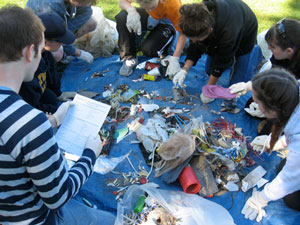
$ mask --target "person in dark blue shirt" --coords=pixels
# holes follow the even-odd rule
[[[64,20],[54,12],[48,12],[39,15],[46,29],[44,33],[45,39],[45,46],[43,50],[41,61],[32,81],[28,82],[23,82],[21,89],[19,93],[24,100],[32,106],[44,112],[49,113],[53,113],[57,110],[59,103],[58,97],[62,95],[62,93],[60,89],[60,76],[57,71],[54,58],[51,51],[56,52],[60,48],[62,44],[68,44],[73,43],[75,39],[75,35],[68,29]],[[68,97],[74,97],[74,93],[65,93],[63,95],[71,95]]]
[[[93,11],[91,6],[96,4],[98,0],[28,0],[25,6],[30,8],[38,15],[48,12],[54,12],[62,18],[66,22],[68,29],[74,33],[76,37],[76,39],[96,29],[97,25],[97,22],[92,16]],[[84,61],[91,64],[94,59],[93,55],[81,49],[79,49],[72,45],[72,43],[63,45],[64,58],[60,61],[63,63],[69,63],[75,57]]]

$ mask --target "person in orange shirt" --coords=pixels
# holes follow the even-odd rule
[[[166,72],[166,76],[173,77],[180,69],[179,58],[186,42],[186,38],[179,27],[179,9],[181,6],[181,0],[135,0],[135,2],[140,5],[140,8],[134,8],[131,4],[134,0],[119,0],[119,5],[122,10],[119,14],[115,16],[119,38],[118,42],[120,51],[120,57],[123,61],[123,65],[119,71],[120,75],[128,76],[133,72],[133,68],[137,65],[138,61],[136,55],[136,48],[137,38],[142,35],[142,31],[151,30],[150,34],[146,38],[141,44],[141,50],[143,54],[149,57],[166,56],[168,53],[168,49],[175,37],[175,28],[179,35],[173,55],[168,57],[168,67]],[[161,22],[162,19],[167,19],[171,24]]]

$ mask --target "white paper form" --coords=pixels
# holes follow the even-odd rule
[[[74,155],[81,156],[84,149],[84,146],[88,136],[97,134],[101,128],[106,118],[111,106],[97,101],[83,96],[78,94],[77,93],[73,101],[74,105],[70,107],[62,124],[59,128],[56,134],[56,137],[59,148],[69,153]]]

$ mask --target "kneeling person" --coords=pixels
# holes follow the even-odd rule
[[[56,112],[58,105],[58,98],[62,93],[60,89],[60,77],[56,69],[55,61],[52,52],[57,52],[60,47],[64,44],[69,44],[73,43],[75,39],[75,35],[67,28],[64,20],[54,12],[47,12],[39,15],[46,29],[44,33],[45,39],[45,45],[42,53],[42,57],[38,68],[36,72],[32,81],[28,82],[23,82],[21,87],[20,94],[24,100],[32,106],[40,110],[45,112],[52,113]],[[73,97],[74,97],[74,93],[70,93]]]

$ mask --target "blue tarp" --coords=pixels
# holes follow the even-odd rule
[[[82,61],[76,59],[68,65],[64,71],[62,79],[62,91],[77,91],[84,90],[97,92],[101,94],[104,92],[104,86],[111,84],[115,89],[121,84],[128,84],[130,88],[138,90],[143,89],[147,92],[155,91],[162,96],[172,96],[172,82],[164,78],[158,81],[144,81],[134,82],[132,81],[140,78],[146,71],[137,69],[128,77],[120,76],[118,72],[122,64],[117,55],[107,58],[97,58],[91,66]],[[177,104],[170,102],[158,100],[140,99],[145,103],[154,103],[160,106],[168,106],[178,108],[187,108],[191,109],[191,114],[195,117],[203,116],[204,121],[212,121],[222,116],[226,119],[234,123],[239,127],[243,128],[244,135],[254,138],[257,134],[257,126],[260,121],[245,114],[243,108],[250,95],[249,93],[238,99],[238,106],[242,111],[237,114],[231,114],[223,111],[220,115],[211,113],[210,110],[220,111],[222,100],[218,99],[212,103],[205,106],[201,103],[199,96],[203,85],[207,84],[208,76],[204,73],[204,68],[206,56],[203,56],[198,62],[196,66],[191,69],[185,81],[187,94],[198,97],[194,101],[194,105]],[[228,210],[232,216],[236,224],[241,225],[256,224],[277,225],[300,224],[300,213],[291,209],[287,208],[282,200],[270,202],[266,209],[267,216],[259,223],[245,219],[241,212],[246,200],[251,196],[252,191],[245,192],[240,191],[236,192],[229,192],[221,196],[208,199],[220,204]],[[118,175],[111,173],[104,175],[98,173],[94,173],[75,198],[81,202],[83,197],[87,199],[94,204],[100,209],[108,210],[116,214],[117,208],[117,202],[113,193],[115,188],[105,185]],[[109,157],[118,157],[126,154],[131,151],[129,158],[137,169],[140,162],[149,172],[150,168],[146,164],[138,144],[131,144],[131,140],[136,140],[136,135],[134,133],[118,143],[114,143],[110,151]],[[252,158],[258,163],[248,170],[254,169],[259,163],[268,171],[264,178],[271,180],[276,176],[276,168],[281,160],[274,152],[270,156],[265,152],[262,156],[263,161],[259,158]],[[148,181],[158,183],[162,189],[177,190],[183,190],[178,182],[168,184],[164,183],[161,178],[155,178],[153,171]],[[124,159],[113,171],[122,172],[129,172],[133,170],[128,161]],[[218,84],[228,88],[229,83],[228,80],[230,70],[227,70],[221,78]],[[90,79],[94,72],[102,71],[109,70],[104,77]],[[130,121],[125,121],[118,125],[117,129],[125,126]],[[146,57],[139,57],[139,62],[147,61]],[[181,62],[184,63],[184,58],[181,58]]]

